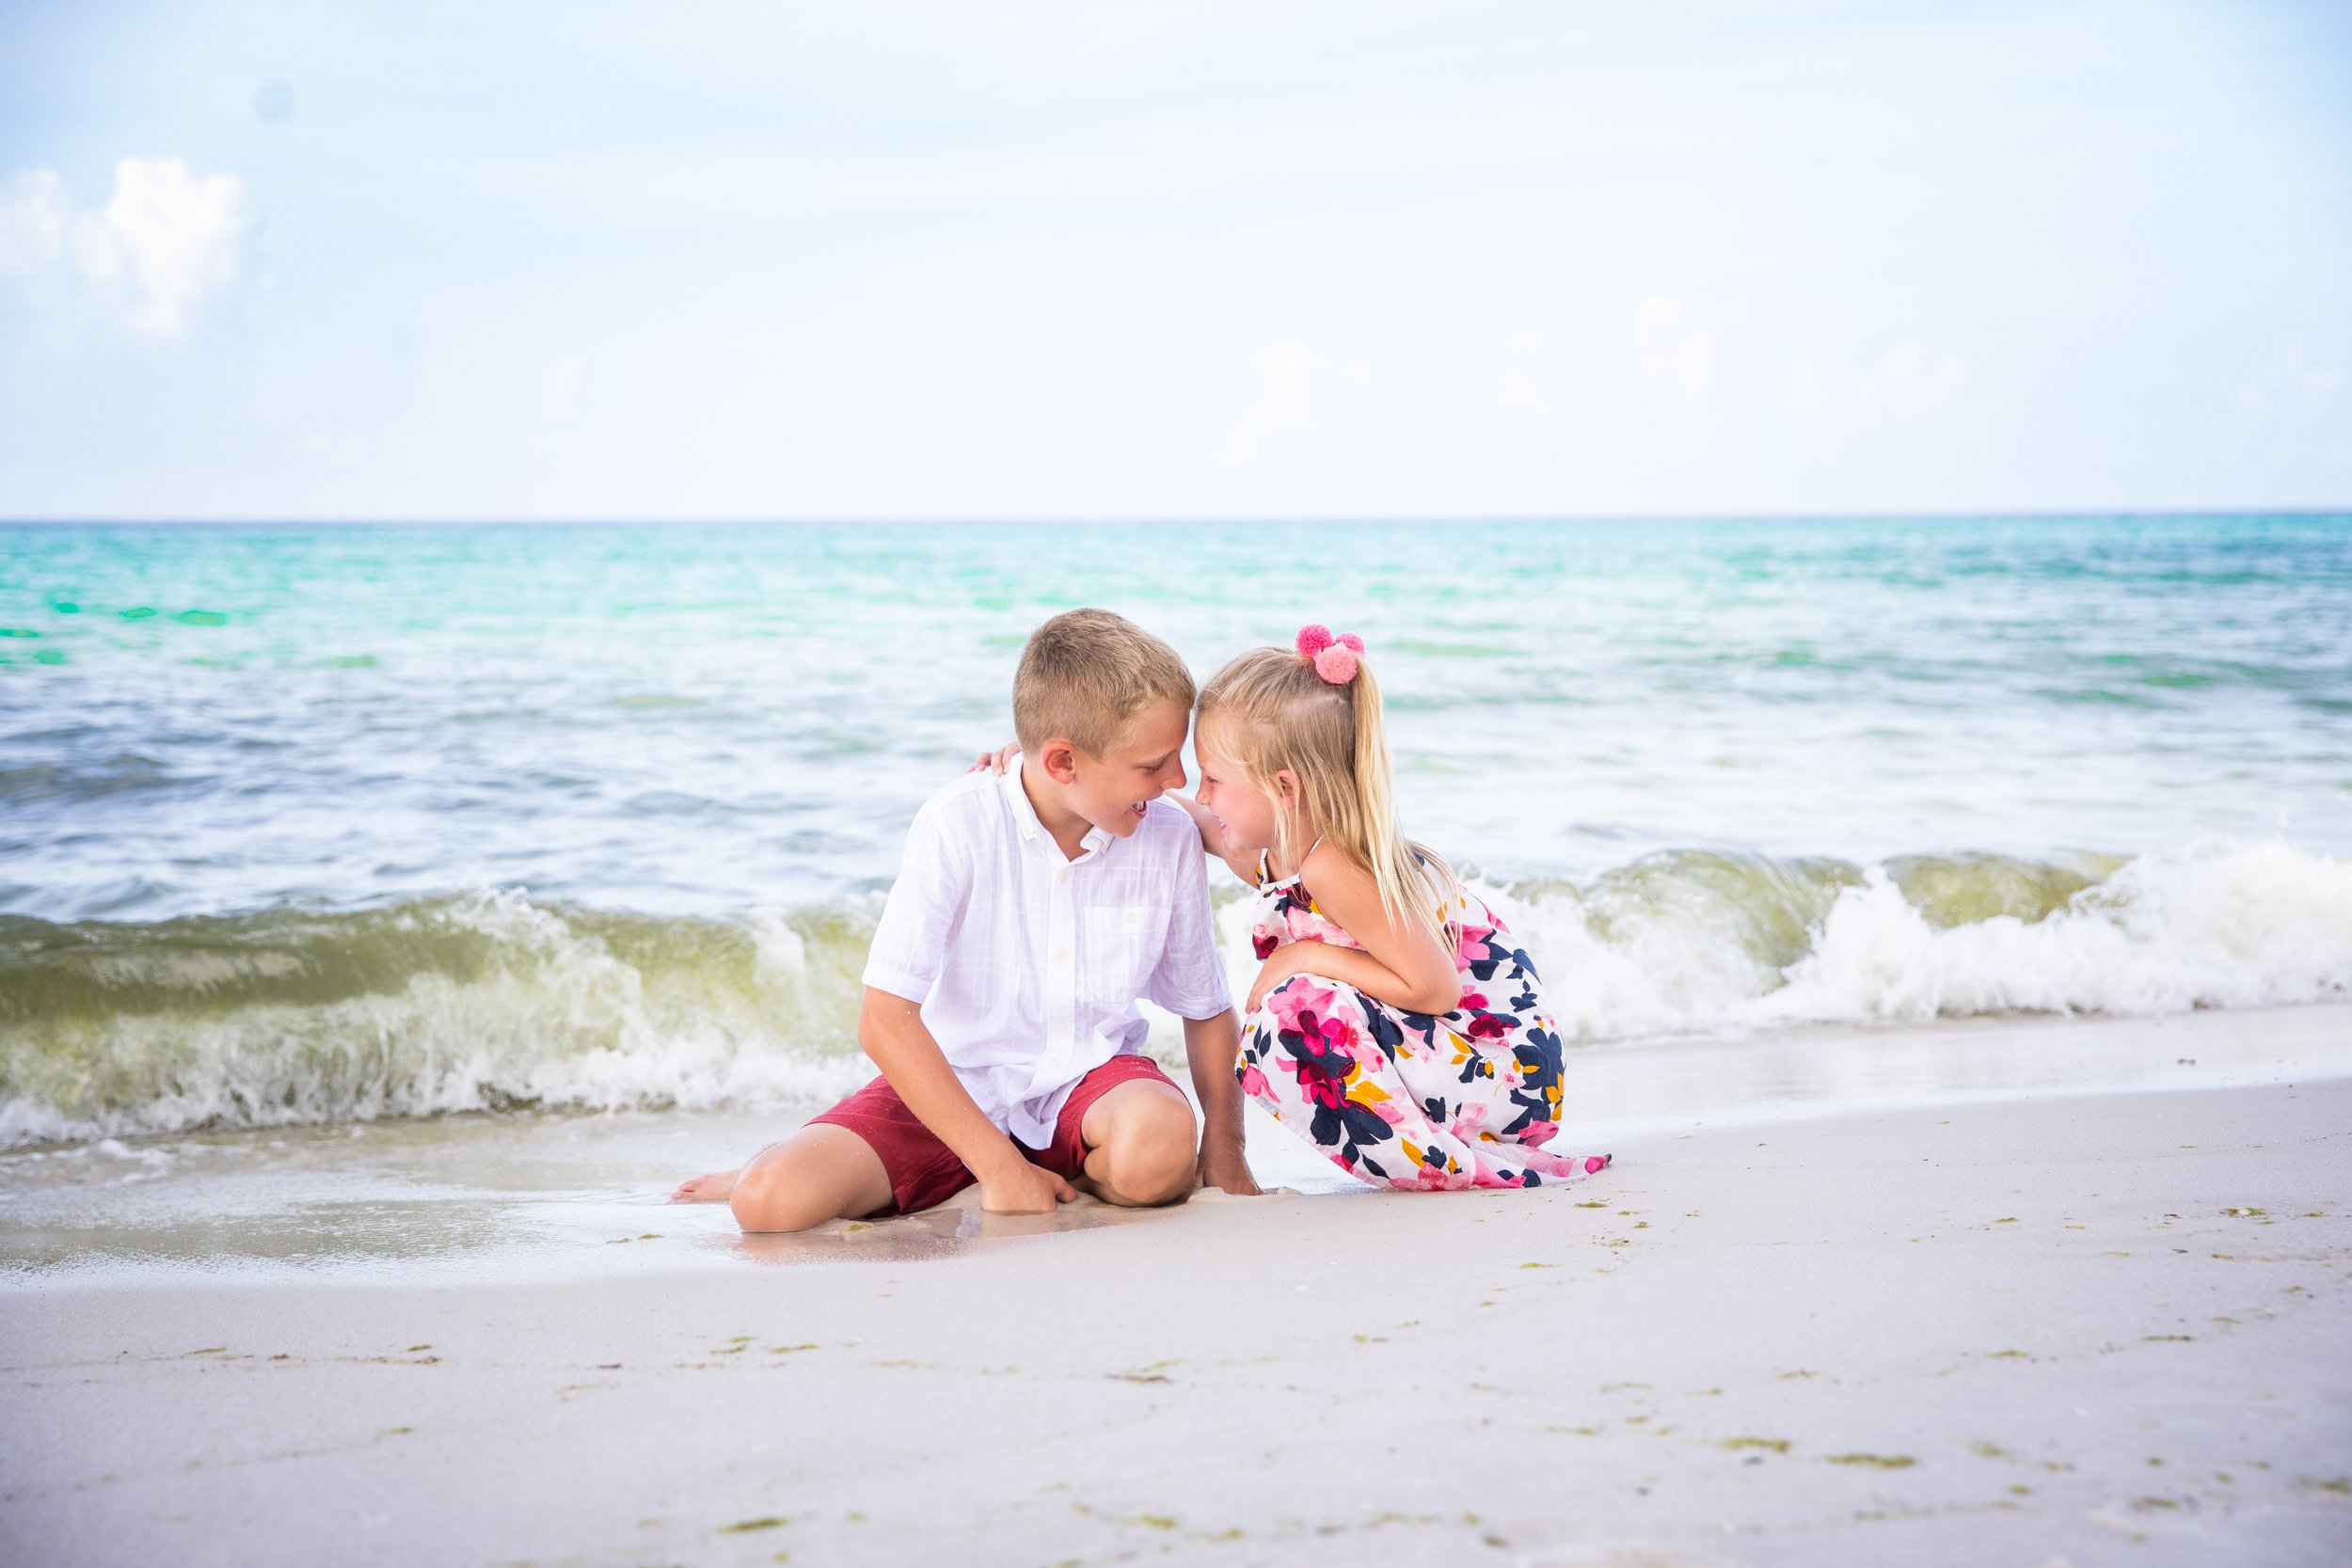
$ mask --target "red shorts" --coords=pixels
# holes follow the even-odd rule
[[[885,1078],[878,1077],[809,1122],[839,1126],[856,1134],[880,1156],[892,1188],[893,1205],[879,1213],[910,1213],[938,1206],[977,1180],[959,1157],[909,1109]],[[1081,1132],[1086,1112],[1109,1090],[1135,1080],[1151,1080],[1175,1086],[1154,1060],[1137,1053],[1117,1055],[1087,1074],[1073,1088],[1057,1117],[1052,1141],[1043,1151],[1030,1149],[1016,1138],[1012,1143],[1034,1164],[1068,1179],[1081,1173],[1087,1150]]]

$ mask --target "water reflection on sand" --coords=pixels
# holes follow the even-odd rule
[[[0,1290],[171,1282],[329,1277],[364,1285],[570,1279],[657,1272],[940,1260],[1006,1244],[1037,1244],[1118,1225],[1165,1223],[1167,1211],[1128,1211],[1084,1199],[1043,1216],[986,1214],[974,1189],[929,1214],[835,1224],[799,1235],[742,1235],[725,1204],[673,1205],[663,1201],[681,1174],[725,1167],[791,1127],[789,1114],[474,1115],[348,1127],[187,1134],[21,1150],[0,1156]],[[1812,1031],[1737,1041],[1657,1042],[1576,1051],[1569,1059],[1569,1126],[1578,1146],[1613,1154],[1692,1129],[2004,1098],[2300,1082],[2352,1075],[2352,1008],[2319,1006],[2127,1019],[1970,1021],[1915,1029]],[[1252,1110],[1249,1158],[1272,1202],[1320,1201],[1363,1189]],[[1204,1192],[1190,1206],[1258,1202]]]

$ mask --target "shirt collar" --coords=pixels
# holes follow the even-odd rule
[[[1025,841],[1035,843],[1041,840],[1059,858],[1059,847],[1043,827],[1023,785],[1020,768],[1009,768],[1000,778],[1000,786],[1010,802],[1016,827]],[[1081,840],[1082,861],[1105,848],[1113,842],[1113,836],[1099,827],[1091,826]]]

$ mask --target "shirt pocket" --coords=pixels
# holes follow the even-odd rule
[[[1122,1010],[1137,999],[1159,958],[1165,942],[1168,913],[1167,905],[1124,904],[1089,908],[1085,912],[1088,951],[1084,984],[1099,1004]]]

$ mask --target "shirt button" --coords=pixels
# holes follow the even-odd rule
[[[1054,956],[1057,961],[1067,961],[1071,956],[1066,948],[1056,952]]]

